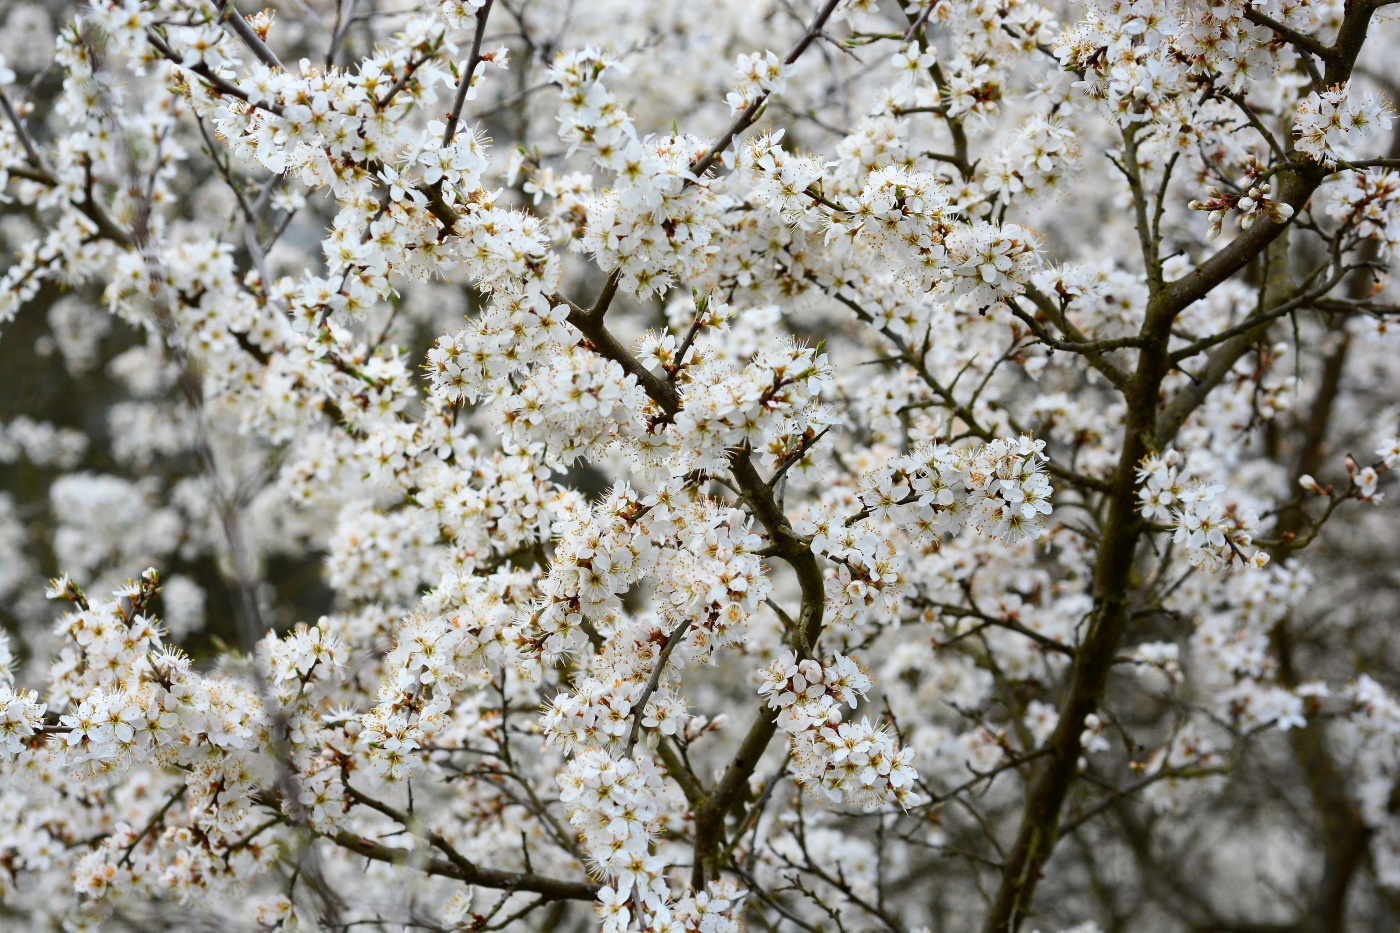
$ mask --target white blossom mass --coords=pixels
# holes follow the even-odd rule
[[[1397,0],[130,0],[0,1],[0,849],[0,927],[7,931],[861,933],[1342,933],[1400,926],[1400,512],[1389,489],[1400,466],[1400,56]]]

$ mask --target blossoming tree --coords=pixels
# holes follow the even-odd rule
[[[1400,32],[1384,0],[709,0],[283,0],[256,12],[225,0],[18,1],[5,6],[0,58],[0,359],[13,387],[0,407],[0,920],[10,930],[1029,931],[1378,929],[1400,916],[1400,655],[1393,636],[1400,521],[1380,489],[1400,462],[1400,306],[1389,268],[1400,240],[1400,143],[1391,128]]]

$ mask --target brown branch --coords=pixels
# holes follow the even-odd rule
[[[173,793],[151,817],[141,831],[124,850],[118,863],[118,867],[128,866],[131,858],[139,844],[159,825],[172,807],[184,797],[188,790],[188,784],[183,784]]]
[[[1342,281],[1349,269],[1343,268],[1330,277],[1319,287],[1267,309],[1262,309],[1235,325],[1208,337],[1197,340],[1171,353],[1172,363],[1178,363],[1237,336],[1261,332],[1263,325],[1314,303]]]
[[[1175,316],[1245,266],[1277,240],[1288,224],[1259,222],[1179,280],[1167,283],[1150,298],[1141,334],[1144,339],[1137,366],[1125,393],[1127,408],[1123,440],[1093,573],[1094,609],[1072,669],[1069,687],[1049,746],[1052,752],[1045,767],[1031,780],[1015,841],[1004,862],[1001,881],[983,925],[983,933],[1013,933],[1031,911],[1034,894],[1057,839],[1060,815],[1077,774],[1085,719],[1097,708],[1128,622],[1134,557],[1143,529],[1136,511],[1135,467],[1162,435],[1156,413],[1158,392],[1171,362],[1167,350]],[[1360,0],[1349,5],[1327,68],[1327,84],[1341,84],[1347,79],[1364,42],[1378,0]],[[1322,167],[1308,167],[1285,172],[1279,198],[1293,207],[1296,216],[1325,176]],[[1282,250],[1274,253],[1286,261]]]
[[[747,507],[768,535],[772,553],[790,564],[797,576],[802,599],[797,626],[789,635],[801,657],[809,656],[821,632],[824,609],[824,576],[809,543],[796,534],[776,499],[772,486],[762,478],[752,463],[750,450],[746,444],[730,453],[730,471],[741,494],[736,506]],[[718,871],[716,856],[724,847],[724,824],[729,813],[739,801],[761,757],[776,732],[775,714],[763,705],[735,757],[695,813],[695,856],[693,874],[694,887],[703,889],[706,873]],[[653,402],[670,418],[681,409],[681,397],[674,385],[650,372],[607,329],[602,319],[617,287],[612,277],[590,310],[570,301],[567,321],[584,335],[599,354],[618,363],[627,373],[634,376]]]
[[[1334,53],[1333,49],[1325,45],[1313,36],[1303,33],[1276,20],[1251,5],[1247,5],[1244,12],[1245,18],[1251,22],[1269,28],[1285,41],[1297,47],[1300,51],[1311,54],[1325,61],[1329,60]]]
[[[775,552],[792,567],[797,576],[802,598],[796,629],[790,635],[800,657],[809,657],[821,633],[824,609],[824,577],[810,545],[794,533],[784,513],[775,500],[772,488],[762,479],[752,463],[748,448],[744,447],[730,456],[731,471],[742,493],[740,503],[746,504],[768,533]],[[725,819],[747,789],[749,780],[776,731],[776,714],[765,705],[761,709],[735,756],[695,817],[695,854],[693,884],[698,889],[703,886],[707,871],[713,873],[719,869],[715,856],[723,845]]]
[[[1319,819],[1319,836],[1323,852],[1322,872],[1299,927],[1309,933],[1344,929],[1346,922],[1346,904],[1352,880],[1366,857],[1371,831],[1366,825],[1331,748],[1327,721],[1311,715],[1304,726],[1288,731],[1288,742]],[[1341,339],[1324,358],[1319,384],[1303,426],[1303,437],[1294,463],[1290,485],[1296,489],[1300,477],[1317,474],[1323,464],[1328,428],[1341,395],[1346,366],[1352,345],[1344,326],[1335,326]],[[1302,678],[1288,616],[1283,617],[1270,634],[1270,646],[1277,661],[1279,682],[1287,688],[1296,687]],[[1316,537],[1316,527],[1309,536],[1309,519],[1300,506],[1282,511],[1276,533],[1281,542]],[[1370,292],[1371,279],[1362,272],[1354,273],[1349,284],[1349,300],[1362,302]],[[1378,241],[1368,240],[1360,256],[1363,262],[1374,260],[1379,252]],[[1391,157],[1400,154],[1400,132],[1391,138]],[[1279,546],[1273,556],[1282,556],[1288,549]]]
[[[770,96],[770,92],[764,91],[741,113],[730,126],[706,151],[690,165],[690,173],[698,178],[715,163],[733,142],[736,137],[755,122]],[[794,64],[814,41],[820,36],[825,24],[839,4],[841,0],[826,0],[802,36],[783,61],[784,67]]]
[[[634,708],[632,724],[624,755],[630,757],[639,737],[646,706],[658,688],[671,654],[684,636],[690,625],[691,619],[687,618],[678,625],[668,638],[655,665],[642,694]]]
[[[445,127],[442,146],[446,148],[451,144],[455,135],[476,68],[481,60],[481,52],[487,20],[490,14],[494,0],[485,0],[484,5],[476,11],[476,25],[470,53],[465,70],[459,80],[452,107]]]
[[[1053,348],[1083,354],[1091,365],[1121,390],[1128,384],[1128,374],[1104,357],[1102,353],[1116,349],[1135,349],[1142,345],[1141,335],[1117,340],[1098,340],[1085,335],[1069,318],[1056,301],[1028,282],[1024,288],[1024,294],[1036,307],[1038,311],[1054,324],[1070,341],[1059,341],[1037,326],[1033,333]],[[1016,309],[1014,300],[1008,304]]]
[[[528,872],[513,872],[481,867],[470,861],[435,832],[426,828],[416,817],[366,795],[347,784],[344,789],[350,799],[391,819],[442,853],[446,859],[440,859],[407,849],[388,847],[343,830],[323,835],[350,850],[374,860],[413,867],[428,874],[454,878],[476,886],[511,891],[525,891],[538,894],[548,900],[594,900],[600,888],[597,884],[556,879]]]
[[[221,13],[221,21],[227,24],[232,32],[265,64],[270,68],[283,69],[283,65],[279,59],[238,11],[231,0],[218,0]]]

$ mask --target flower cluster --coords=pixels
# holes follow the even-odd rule
[[[1314,91],[1298,105],[1293,126],[1297,150],[1329,167],[1346,158],[1361,141],[1379,131],[1388,130],[1393,123],[1393,113],[1388,103],[1372,91],[1354,93],[1349,82],[1319,92]]]
[[[1277,223],[1284,223],[1293,216],[1293,209],[1290,205],[1272,200],[1268,197],[1271,186],[1267,183],[1253,184],[1251,178],[1247,177],[1240,182],[1240,188],[1246,192],[1242,195],[1223,191],[1213,186],[1206,187],[1207,201],[1194,200],[1188,205],[1190,209],[1209,212],[1210,225],[1207,235],[1208,239],[1213,239],[1220,234],[1224,219],[1231,210],[1239,211],[1239,227],[1247,230],[1262,217]]]
[[[774,93],[781,94],[786,86],[786,69],[776,54],[770,51],[741,54],[737,59],[730,79],[735,89],[727,95],[726,100],[731,110],[736,113],[745,110],[761,98]]]
[[[828,356],[791,340],[761,349],[743,369],[720,366],[691,368],[683,387],[685,405],[665,432],[669,443],[681,453],[682,464],[691,469],[711,470],[726,465],[731,450],[742,445],[763,454],[768,464],[783,462],[794,453],[793,442],[834,422],[833,416],[817,401],[832,381]]]
[[[1027,196],[1050,195],[1063,187],[1066,175],[1077,162],[1079,153],[1072,131],[1064,122],[1037,116],[1021,127],[1012,143],[999,155],[987,172],[983,187],[988,195],[995,195],[999,203],[1009,203]]]
[[[484,577],[449,572],[423,600],[420,611],[402,620],[394,633],[393,647],[382,663],[387,674],[379,689],[377,704],[361,718],[358,740],[373,770],[383,778],[396,781],[410,776],[419,760],[413,752],[451,724],[450,714],[458,697],[479,683],[487,661],[505,659],[513,641],[513,622],[524,608],[512,602],[512,588],[522,582],[516,573],[502,572]]]
[[[1360,234],[1378,242],[1384,255],[1392,255],[1400,245],[1400,172],[1374,170],[1365,172],[1343,172],[1325,184],[1317,199],[1321,204],[1322,209],[1334,222],[1354,227]]]
[[[1382,579],[1399,544],[1389,472],[1400,467],[1395,262],[1400,203],[1379,66],[1398,22],[1342,0],[902,0],[441,1],[319,16],[301,3],[247,15],[208,0],[13,0],[0,16],[0,367],[7,379],[0,465],[0,915],[25,928],[476,929],[736,933],[741,929],[925,929],[949,903],[963,924],[1001,930],[1034,913],[1056,928],[1142,900],[1144,917],[1174,915],[1137,881],[1162,858],[1204,859],[1224,832],[1243,853],[1277,846],[1271,813],[1354,830],[1343,897],[1319,896],[1307,871],[1335,841],[1295,834],[1300,858],[1269,861],[1270,882],[1301,895],[1258,918],[1207,873],[1180,873],[1200,926],[1340,927],[1328,904],[1390,923],[1400,882],[1400,705],[1386,627],[1400,601]],[[1182,829],[1164,849],[1143,809],[1173,810]],[[1128,872],[1099,872],[1095,852],[1152,856]],[[1093,842],[1079,848],[1044,835],[1047,819]],[[1212,247],[1232,213],[1249,235]],[[1328,794],[1301,793],[1298,774],[1326,776]]]
[[[582,350],[570,348],[535,369],[531,378],[515,393],[503,399],[499,416],[503,433],[524,449],[533,445],[542,449],[542,459],[553,465],[566,465],[581,457],[594,457],[607,445],[642,432],[637,416],[646,410],[646,396],[633,375],[624,373],[619,363]]]
[[[35,691],[15,691],[11,684],[0,685],[0,747],[7,756],[16,756],[43,725],[45,706],[39,702]]]
[[[795,223],[803,223],[812,202],[811,187],[822,179],[825,167],[817,158],[788,152],[781,144],[784,133],[780,130],[748,139],[739,149],[734,161],[736,171],[749,182],[755,200],[777,210],[787,219]]]
[[[1194,74],[1218,74],[1222,84],[1237,92],[1245,87],[1253,76],[1274,63],[1268,30],[1245,19],[1243,3],[1231,1],[1185,6],[1150,0],[1126,4],[1090,2],[1085,17],[1062,35],[1053,50],[1066,69],[1081,75],[1079,85],[1089,93],[1103,100],[1106,111],[1123,126],[1152,121],[1169,122],[1179,112],[1175,91]]]
[[[1137,468],[1139,510],[1146,519],[1168,523],[1173,532],[1173,541],[1183,546],[1192,566],[1212,572],[1233,566],[1236,562],[1258,569],[1270,559],[1264,550],[1252,549],[1253,537],[1259,526],[1259,517],[1253,509],[1219,501],[1226,486],[1191,477],[1179,452],[1169,449],[1162,454],[1149,456]]]
[[[611,883],[600,895],[600,909],[605,930],[626,930],[630,913],[624,905],[630,902],[657,907],[668,890],[663,874],[664,861],[650,852],[664,808],[664,788],[661,774],[649,757],[613,759],[604,752],[590,749],[574,756],[559,777],[560,799],[568,809],[570,824],[578,834],[581,846],[599,873]]]
[[[269,636],[261,642],[268,679],[275,697],[282,706],[290,706],[307,695],[309,689],[321,689],[343,676],[347,665],[347,647],[341,638],[319,626],[311,627],[299,623],[292,631],[282,638]]]
[[[802,212],[820,209],[827,244],[842,254],[870,256],[908,276],[915,287],[968,298],[984,308],[1020,293],[1039,266],[1040,240],[1030,229],[1016,223],[965,222],[952,193],[938,174],[890,164],[870,171],[855,190],[831,200],[815,189],[823,168],[813,159],[785,154],[776,133],[747,146],[739,165],[763,201],[790,219],[801,220]],[[1044,187],[1057,172],[1055,152],[1067,145],[1063,134],[1047,122],[1042,129],[1028,128],[1026,156],[1041,174],[1037,177],[1028,166],[1026,176],[1034,187]],[[1013,169],[1008,168],[1003,182],[1010,187]]]
[[[798,658],[790,650],[779,656],[761,672],[762,682],[758,692],[777,713],[778,724],[788,735],[792,745],[794,774],[814,792],[821,791],[830,801],[849,801],[869,809],[894,801],[906,808],[917,804],[920,797],[911,789],[918,776],[911,764],[913,751],[900,748],[890,728],[862,719],[860,723],[843,722],[843,704],[853,708],[874,683],[852,659],[838,654],[829,662]]]
[[[1045,441],[1023,436],[996,440],[976,447],[953,447],[943,443],[924,444],[864,479],[860,500],[873,516],[889,519],[916,538],[927,540],[969,526],[981,534],[1011,542],[1038,538],[1043,531],[1040,516],[1051,514],[1051,487],[1043,470]]]
[[[610,70],[620,69],[620,63],[593,50],[560,54],[549,74],[561,86],[565,107],[559,114],[560,134],[574,149],[585,147],[597,165],[615,174],[616,187],[598,193],[581,206],[587,216],[579,246],[591,255],[602,270],[617,277],[624,288],[642,297],[666,290],[673,277],[687,278],[706,264],[718,247],[713,241],[728,201],[709,192],[707,183],[695,176],[690,167],[705,155],[709,144],[693,136],[639,137],[632,120],[600,78]]]
[[[532,364],[542,364],[569,343],[565,322],[569,308],[562,304],[553,304],[540,292],[502,288],[493,293],[490,304],[466,327],[453,334],[439,336],[428,352],[425,368],[430,378],[432,393],[446,403],[475,402],[486,393],[497,394],[507,391],[509,377],[527,371]]]

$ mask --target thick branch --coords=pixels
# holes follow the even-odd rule
[[[1150,300],[1141,335],[1144,341],[1135,372],[1125,394],[1128,407],[1123,443],[1114,477],[1093,580],[1094,611],[1075,660],[1068,691],[1050,745],[1049,762],[1031,782],[1015,843],[1004,862],[1002,879],[983,927],[985,933],[1013,933],[1030,911],[1035,889],[1055,844],[1060,815],[1076,775],[1086,717],[1097,708],[1130,615],[1128,608],[1134,557],[1143,527],[1136,510],[1134,475],[1137,464],[1163,434],[1156,413],[1158,391],[1171,362],[1166,349],[1175,317],[1262,253],[1286,228],[1286,224],[1259,222],[1185,276],[1163,286]],[[1346,81],[1363,43],[1376,3],[1362,1],[1349,6],[1327,67],[1328,85]],[[1309,166],[1282,173],[1279,198],[1300,212],[1324,176],[1325,169]],[[1249,333],[1231,339],[1245,341]]]

